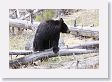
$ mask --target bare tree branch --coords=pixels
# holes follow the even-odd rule
[[[27,13],[24,17],[18,18],[22,20],[23,20],[31,15],[30,14],[29,12],[28,15]],[[34,10],[33,14],[37,13],[39,10],[37,9],[35,10]]]

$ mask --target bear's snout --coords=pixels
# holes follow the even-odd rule
[[[67,33],[70,33],[70,30],[68,28]]]

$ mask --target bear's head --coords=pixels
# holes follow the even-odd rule
[[[60,18],[59,22],[60,20],[60,32],[65,33],[70,33],[70,29],[69,31],[68,27],[64,22],[62,18]]]

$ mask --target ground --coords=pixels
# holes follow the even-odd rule
[[[99,57],[98,55],[100,54],[96,53],[92,53],[90,54],[83,54],[79,56],[66,56],[60,57],[62,56],[51,58],[49,58],[48,61],[44,61],[42,62],[38,61],[34,62],[35,64],[28,65],[27,67],[25,66],[21,66],[21,68],[37,69],[37,68],[39,69],[43,68],[42,69],[46,68],[47,69],[51,69],[51,68],[55,69],[66,68],[72,69],[73,68],[77,68],[77,60],[80,61],[78,65],[79,70],[80,69],[84,68],[86,69],[90,69],[94,68],[94,69],[98,68],[99,64]],[[10,42],[13,42],[13,43],[10,47],[11,50],[12,48],[12,50],[16,48],[17,49],[23,50],[26,48],[24,47],[26,43],[30,38],[31,40],[31,37],[27,35],[29,34],[29,33],[33,35],[33,34],[30,30],[30,32],[27,31],[25,32],[21,35],[19,35],[14,37],[14,36],[10,38]],[[86,42],[87,41],[92,41],[91,37],[90,39],[86,39],[80,40],[77,36],[75,39],[75,36],[70,34],[61,34],[61,37],[64,41],[65,45],[72,46],[74,44],[82,44]],[[14,56],[11,58],[16,59],[20,57],[24,57],[22,56]],[[14,43],[13,41],[14,40],[18,41]],[[26,38],[21,37],[23,36]],[[94,60],[95,62],[93,65]]]

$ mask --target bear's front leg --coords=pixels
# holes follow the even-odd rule
[[[55,54],[59,51],[59,47],[53,47],[53,51]]]
[[[59,51],[58,43],[59,39],[55,39],[53,42],[53,52],[56,53]]]

